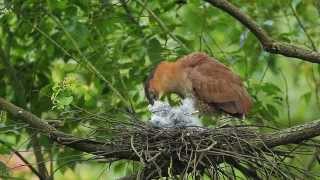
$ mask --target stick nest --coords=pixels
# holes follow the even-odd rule
[[[260,179],[268,178],[272,176],[283,179],[291,178],[301,171],[283,162],[284,157],[288,157],[289,153],[281,150],[272,150],[263,144],[263,136],[258,133],[256,127],[240,126],[213,128],[194,127],[182,128],[155,128],[142,123],[136,123],[132,125],[119,125],[114,128],[115,136],[109,141],[121,148],[119,151],[128,151],[132,152],[132,160],[140,161],[143,167],[136,176],[146,179],[165,177],[184,177],[191,176],[194,178],[208,176],[212,179],[216,179],[220,177],[233,178],[239,176]]]

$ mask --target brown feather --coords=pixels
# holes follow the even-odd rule
[[[196,98],[212,107],[212,111],[220,110],[232,115],[237,116],[241,116],[247,114],[251,106],[251,102],[250,97],[245,89],[239,76],[235,74],[227,67],[221,63],[214,59],[209,57],[203,53],[194,53],[185,57],[180,59],[181,63],[186,69],[188,73],[188,77],[192,83],[193,93]]]
[[[215,113],[218,112],[224,112],[234,116],[241,117],[249,112],[251,105],[251,100],[239,76],[232,72],[228,67],[214,59],[203,53],[193,53],[179,59],[175,62],[168,62],[164,61],[160,63],[150,75],[145,84],[145,89],[148,99],[150,99],[150,92],[159,95],[169,93],[176,93],[182,97],[186,97],[190,96],[195,97],[198,103],[199,110],[203,112]]]

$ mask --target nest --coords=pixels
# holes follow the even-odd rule
[[[99,158],[119,160],[132,160],[140,162],[142,166],[132,178],[151,179],[166,177],[188,179],[190,176],[195,179],[207,176],[211,179],[216,179],[225,177],[229,179],[234,179],[239,177],[249,177],[255,179],[310,179],[317,175],[301,170],[285,162],[287,158],[295,154],[307,153],[308,151],[298,151],[299,147],[308,146],[312,148],[319,147],[319,142],[312,140],[316,143],[306,143],[312,138],[319,136],[320,120],[318,120],[267,134],[259,133],[257,128],[250,126],[233,126],[213,128],[193,127],[186,127],[156,128],[137,120],[135,116],[130,116],[127,121],[119,121],[105,115],[95,114],[85,111],[86,116],[82,116],[78,111],[70,119],[76,120],[83,124],[85,127],[90,128],[86,122],[94,120],[94,129],[84,138],[80,138],[60,131],[46,123],[36,116],[13,105],[5,101],[0,99],[3,107],[18,117],[22,119],[32,127],[49,136],[49,138],[60,144],[92,154]],[[286,148],[290,151],[281,150],[277,148],[290,144],[298,144],[292,148]],[[99,140],[98,132],[103,132],[102,139]],[[66,115],[64,119],[69,119]]]
[[[175,126],[171,127],[155,127],[152,122],[146,123],[138,119],[133,115],[129,113],[129,116],[124,116],[122,121],[118,121],[119,117],[114,117],[103,114],[88,114],[85,119],[81,115],[81,120],[95,120],[97,128],[93,128],[93,133],[88,135],[90,139],[72,141],[71,147],[78,147],[84,144],[91,144],[90,148],[85,151],[112,162],[119,160],[127,160],[137,162],[142,166],[136,166],[138,170],[130,177],[134,179],[157,179],[163,177],[187,179],[191,177],[193,179],[207,177],[210,179],[234,179],[239,177],[257,179],[290,179],[310,177],[314,177],[315,175],[293,166],[287,160],[297,154],[310,153],[306,151],[297,151],[303,148],[303,144],[295,137],[302,135],[304,131],[299,131],[303,126],[298,126],[291,129],[267,134],[258,131],[264,128],[247,125],[216,127],[207,128],[194,126],[194,127]],[[284,143],[279,143],[278,140],[283,139],[283,135],[291,131],[293,132],[293,136],[287,141],[288,136],[284,137]],[[291,143],[299,143],[297,147],[283,146]],[[317,123],[306,126],[308,128],[315,126]],[[306,136],[302,140],[312,137]],[[97,136],[101,131],[101,137]],[[173,119],[173,123],[177,119]]]
[[[186,178],[192,176],[194,179],[207,176],[211,179],[218,179],[222,177],[229,178],[235,178],[239,176],[260,179],[270,178],[270,176],[277,178],[286,179],[296,177],[297,173],[302,173],[301,171],[283,162],[284,157],[288,156],[288,152],[277,150],[270,150],[263,142],[263,136],[259,135],[256,127],[242,126],[238,126],[214,128],[193,127],[183,128],[157,128],[141,123],[136,123],[129,125],[118,125],[113,130],[115,134],[110,141],[120,147],[119,151],[126,152],[133,152],[129,159],[139,161],[143,164],[141,170],[134,176],[143,179],[151,179],[163,177],[181,177]]]

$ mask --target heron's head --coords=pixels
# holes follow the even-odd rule
[[[153,104],[155,100],[158,100],[161,96],[174,92],[175,80],[175,73],[174,69],[175,67],[175,63],[173,62],[169,62],[163,61],[154,68],[154,69],[149,75],[146,81],[145,82],[144,87],[146,96],[150,104]]]

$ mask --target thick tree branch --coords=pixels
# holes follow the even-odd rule
[[[0,97],[0,108],[8,112],[15,117],[20,118],[24,122],[29,125],[36,131],[48,136],[50,138],[60,144],[76,149],[80,151],[85,152],[96,155],[108,157],[128,159],[131,152],[123,151],[115,145],[108,143],[99,142],[91,140],[75,137],[71,135],[66,134],[58,130],[39,118],[35,115],[19,107],[18,107],[11,103]]]
[[[296,46],[286,43],[274,40],[273,38],[269,36],[267,32],[256,23],[252,18],[240,11],[241,10],[226,0],[205,0],[205,1],[218,8],[226,12],[232,16],[249,29],[256,37],[259,40],[265,51],[276,54],[280,54],[288,57],[292,57],[307,61],[314,63],[320,63],[320,53],[310,50],[309,50]]]
[[[114,144],[110,143],[99,142],[91,140],[78,138],[68,134],[63,133],[50,125],[33,114],[11,103],[0,97],[0,108],[8,112],[14,116],[19,118],[29,125],[37,131],[43,134],[48,136],[59,143],[73,148],[81,151],[97,155],[115,158],[127,158],[133,154],[129,155],[125,153],[135,153],[132,151],[128,152],[118,152],[122,150]],[[267,134],[261,136],[264,146],[271,148],[282,145],[295,144],[312,138],[320,135],[320,120],[316,120],[311,122]]]
[[[20,119],[35,130],[47,136],[58,143],[75,149],[84,152],[106,158],[111,158],[127,160],[142,161],[145,166],[144,174],[153,177],[158,175],[155,169],[152,165],[154,163],[162,163],[160,167],[166,169],[170,159],[171,153],[169,149],[165,150],[167,148],[164,143],[182,138],[180,132],[185,131],[183,139],[191,142],[191,146],[196,145],[195,153],[199,156],[207,157],[199,160],[205,162],[199,163],[200,170],[203,164],[211,163],[210,161],[218,163],[226,159],[233,160],[234,156],[228,157],[228,153],[244,153],[253,149],[251,148],[266,149],[270,153],[270,149],[281,145],[294,144],[300,143],[320,135],[320,120],[314,121],[271,133],[263,134],[239,127],[230,127],[211,129],[213,130],[200,128],[192,129],[173,129],[157,130],[153,128],[149,129],[150,132],[146,132],[146,128],[138,132],[155,135],[149,141],[153,138],[155,144],[148,146],[142,142],[148,143],[148,137],[144,134],[140,135],[137,131],[130,132],[130,128],[123,136],[123,143],[103,142],[76,137],[62,132],[53,127],[33,114],[9,102],[0,97],[0,109],[7,111],[12,115]],[[184,163],[190,164],[182,160],[175,160],[176,164],[174,173],[178,174],[184,171]],[[156,147],[151,151],[145,152],[146,154],[141,154],[146,145],[149,148],[160,145],[160,150]],[[222,146],[216,145],[225,141],[230,144],[229,148]],[[240,139],[245,138],[243,141],[237,141],[233,144],[233,138],[241,135]],[[212,135],[218,138],[223,136],[227,139],[215,140],[210,138]],[[226,157],[221,159],[218,153],[227,152]],[[130,147],[130,136],[134,142],[134,149]],[[195,143],[200,136],[202,144]],[[154,153],[155,149],[160,151],[155,154],[147,154],[149,153]],[[250,176],[254,176],[254,172],[250,172]],[[247,147],[247,151],[242,149]],[[174,145],[180,142],[176,141]],[[157,140],[158,137],[162,138]],[[205,145],[205,147],[199,147]],[[118,139],[117,141],[122,142]]]
[[[263,138],[264,144],[270,148],[272,148],[280,145],[293,144],[299,143],[305,140],[307,140],[320,135],[320,120],[316,120],[311,122],[285,129],[269,134],[265,137]]]

